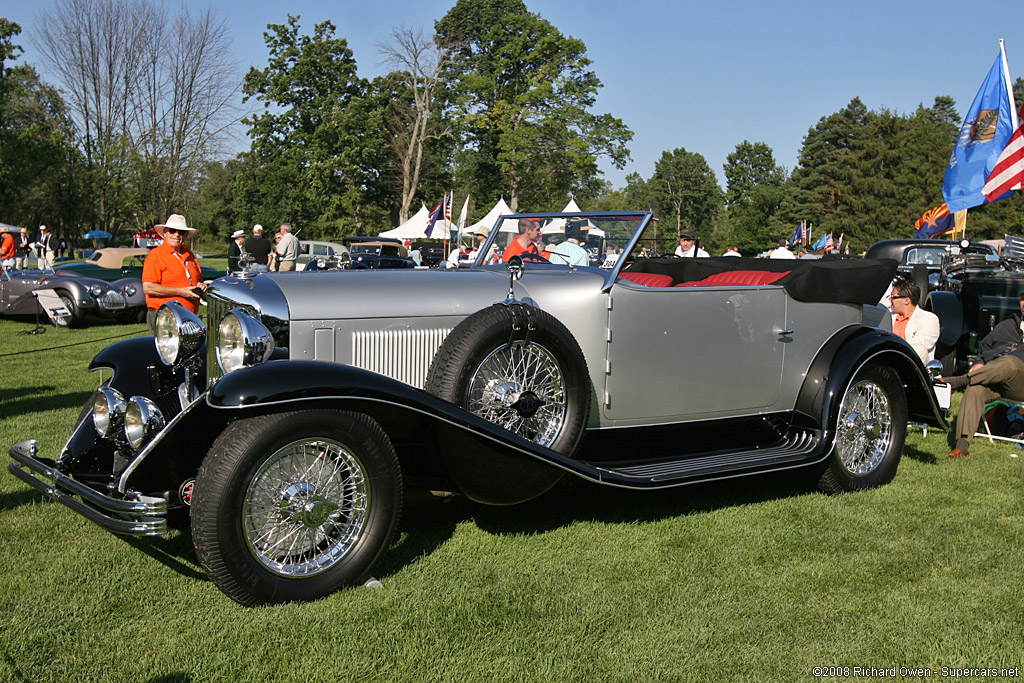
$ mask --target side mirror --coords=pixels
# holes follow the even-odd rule
[[[517,255],[511,257],[507,264],[506,268],[508,270],[511,281],[517,281],[524,275],[524,266],[523,259]]]
[[[934,358],[926,363],[925,367],[933,379],[937,378],[943,374],[943,366],[942,362]]]

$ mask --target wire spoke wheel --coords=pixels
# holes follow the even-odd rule
[[[565,421],[567,406],[567,395],[564,373],[552,353],[539,344],[517,342],[495,349],[483,359],[470,378],[467,391],[467,407],[470,411],[527,439],[549,447],[558,436]]]
[[[255,474],[244,496],[243,527],[250,552],[268,569],[283,576],[298,577],[312,575],[329,568],[346,556],[365,528],[369,503],[369,488],[363,464],[340,442],[322,438],[312,438],[291,443],[272,454]]]
[[[836,447],[842,464],[851,473],[857,475],[867,474],[876,468],[888,452],[893,436],[889,398],[881,387],[872,381],[864,380],[853,385],[843,400],[838,423]]]

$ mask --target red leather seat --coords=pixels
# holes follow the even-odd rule
[[[736,270],[717,273],[698,281],[682,283],[675,286],[680,287],[715,286],[761,286],[773,283],[791,272],[787,271],[777,273],[771,272],[748,270]]]
[[[648,273],[623,272],[618,276],[638,284],[651,287],[668,287],[672,286],[672,277],[664,274]]]

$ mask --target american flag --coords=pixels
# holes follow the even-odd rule
[[[444,208],[444,216],[446,221],[450,222],[452,214],[453,191],[449,191],[445,196],[443,200]]]
[[[826,236],[825,249],[826,252],[831,252],[834,248],[834,243],[832,233],[830,233]]]
[[[1010,138],[1006,146],[1000,155],[982,190],[983,194],[990,202],[1000,198],[1009,191],[1020,189],[1024,176],[1024,123],[1023,121]],[[1020,114],[1024,120],[1024,108]]]

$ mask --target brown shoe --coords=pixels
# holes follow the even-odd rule
[[[949,453],[948,458],[953,459],[958,459],[964,457],[968,455],[968,451],[959,449],[960,448],[956,448]]]

